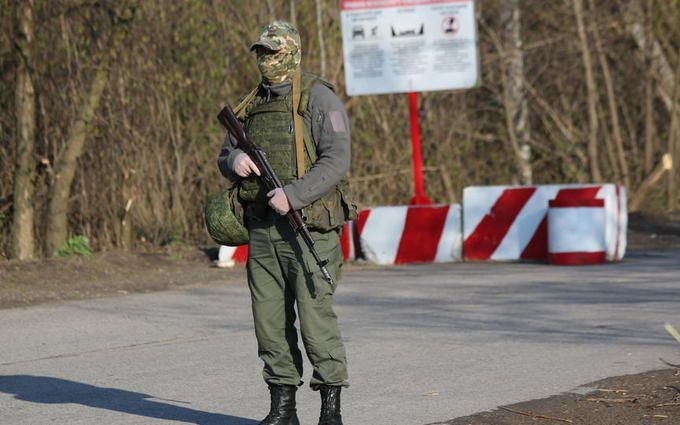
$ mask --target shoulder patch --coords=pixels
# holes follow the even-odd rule
[[[347,131],[343,114],[341,111],[331,111],[327,114],[330,119],[332,127],[334,132],[339,133],[346,133]]]

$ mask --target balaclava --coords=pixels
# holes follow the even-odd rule
[[[274,21],[262,29],[258,40],[251,46],[251,50],[255,50],[259,45],[265,49],[259,49],[257,57],[258,68],[264,80],[270,84],[278,84],[291,79],[299,67],[301,59],[300,37],[298,32],[292,24],[282,21]]]

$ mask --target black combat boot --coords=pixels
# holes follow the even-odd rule
[[[269,385],[271,400],[270,412],[267,416],[259,425],[300,425],[296,409],[295,394],[298,387],[286,385]]]
[[[319,420],[319,425],[343,425],[341,414],[341,386],[320,386],[321,402],[321,412]]]

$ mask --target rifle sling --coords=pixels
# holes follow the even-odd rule
[[[242,119],[245,115],[246,111],[246,107],[250,104],[255,97],[259,89],[259,85],[251,91],[233,110],[234,114],[238,119]]]
[[[293,97],[292,101],[293,105],[293,117],[295,141],[296,153],[297,177],[299,178],[303,176],[305,170],[303,126],[302,118],[298,112],[301,95],[301,73],[299,70],[294,76],[292,84],[292,89]]]

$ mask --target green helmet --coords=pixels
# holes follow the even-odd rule
[[[236,246],[247,244],[249,240],[248,232],[243,223],[243,209],[241,204],[236,198],[236,187],[221,192],[209,198],[204,211],[206,225],[208,232],[215,242],[221,245]]]

